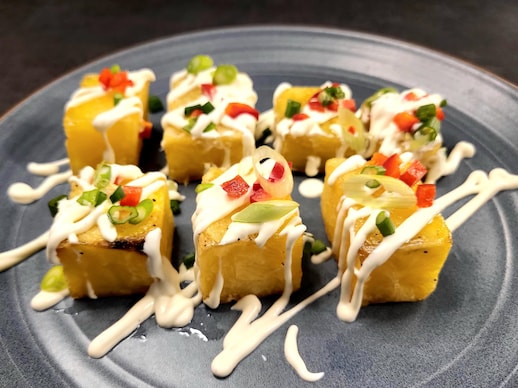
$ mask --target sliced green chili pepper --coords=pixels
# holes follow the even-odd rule
[[[192,252],[184,256],[183,260],[182,261],[183,263],[187,269],[192,268],[195,262],[195,254],[196,253]]]

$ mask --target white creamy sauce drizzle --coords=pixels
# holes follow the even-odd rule
[[[330,247],[326,247],[326,249],[320,253],[319,254],[315,254],[311,256],[311,262],[314,264],[320,264],[328,260],[332,257],[333,253],[332,249]]]
[[[342,284],[340,301],[337,308],[337,314],[340,319],[350,322],[355,320],[360,309],[363,295],[363,288],[372,271],[389,259],[396,250],[407,241],[413,238],[422,228],[447,207],[467,196],[477,194],[474,198],[448,219],[447,224],[453,230],[464,222],[481,206],[500,191],[518,188],[518,176],[510,174],[501,169],[494,169],[489,175],[489,180],[483,171],[474,171],[462,185],[437,199],[431,207],[419,209],[405,220],[396,230],[395,234],[385,237],[364,261],[359,269],[355,268],[357,252],[366,240],[367,236],[375,227],[375,219],[380,210],[364,207],[357,211],[352,208],[354,201],[347,199],[342,201],[339,207],[335,235],[333,241],[333,248],[338,250],[339,266],[345,256],[346,266],[341,279]],[[353,228],[355,220],[365,216],[369,217],[362,227],[355,233]],[[356,277],[356,283],[353,290],[352,281]],[[346,245],[350,245],[348,251],[344,253]]]
[[[115,154],[108,137],[108,130],[119,121],[126,117],[134,114],[139,115],[140,119],[143,119],[143,106],[139,97],[130,97],[123,99],[111,109],[101,113],[95,117],[92,123],[93,127],[102,135],[105,143],[105,150],[103,154],[104,161],[111,163],[115,163]]]
[[[237,130],[243,137],[243,156],[251,155],[255,147],[255,133],[257,121],[251,114],[241,114],[234,118],[225,114],[225,110],[230,102],[239,102],[254,107],[257,100],[257,95],[253,89],[253,83],[249,76],[244,73],[238,73],[235,80],[231,84],[214,86],[215,93],[210,99],[203,95],[197,99],[189,102],[189,106],[202,105],[210,101],[214,108],[212,112],[200,114],[190,132],[191,136],[197,138],[211,138],[215,140],[222,136],[231,135]],[[216,68],[210,68],[195,75],[188,73],[185,69],[172,75],[170,84],[171,89],[167,97],[167,103],[169,107],[188,93],[204,84],[212,84],[212,75]],[[171,110],[163,116],[162,121],[163,128],[170,126],[183,129],[189,122],[184,113],[184,105]],[[219,130],[204,131],[210,123],[220,126]],[[222,167],[228,167],[230,163],[230,157],[228,150]]]
[[[52,162],[42,163],[30,162],[27,166],[27,170],[31,173],[36,175],[45,176],[56,174],[59,172],[59,166],[65,165],[69,163],[69,158],[64,158]]]
[[[112,348],[138,328],[140,324],[154,313],[157,323],[163,328],[182,327],[191,322],[194,312],[194,308],[201,302],[201,297],[198,293],[197,287],[187,287],[181,290],[180,285],[182,279],[167,258],[161,256],[160,248],[161,230],[157,228],[149,232],[145,239],[144,251],[148,256],[148,271],[155,280],[144,297],[131,308],[121,319],[97,336],[90,344],[88,348],[88,354],[94,358],[100,358],[109,352]]]
[[[34,188],[30,187],[28,184],[21,182],[17,182],[10,185],[7,191],[7,193],[11,200],[17,203],[24,204],[29,204],[40,199],[54,187],[67,181],[72,175],[71,169],[64,172],[51,175],[44,179],[42,183],[38,187]]]
[[[101,85],[90,87],[81,87],[74,92],[65,106],[65,111],[69,109],[83,104],[93,99],[104,96],[106,92]],[[144,87],[148,82],[153,82],[156,78],[154,72],[148,68],[135,71],[128,71],[128,78],[133,82],[133,86],[127,86],[125,94],[129,97],[136,95],[141,92]]]
[[[311,156],[311,155],[307,157],[307,160],[305,168],[305,174],[310,177],[316,176],[319,172],[319,167],[321,166],[321,162],[322,162],[321,158],[317,156]]]
[[[403,144],[404,137],[405,133],[399,130],[393,119],[395,115],[403,111],[412,112],[422,105],[431,104],[439,106],[443,98],[438,94],[428,94],[424,91],[420,89],[415,88],[398,93],[387,93],[382,95],[373,102],[370,111],[370,115],[369,136],[381,143],[379,150],[382,154],[389,155],[404,152],[408,147]],[[439,134],[435,141],[420,149],[419,152],[425,151],[425,149],[430,149],[443,140]],[[418,99],[416,100],[409,100],[404,97],[410,93],[414,93]]]
[[[457,171],[461,161],[465,158],[470,158],[474,156],[475,152],[475,148],[473,144],[465,141],[462,141],[456,144],[448,156],[447,157],[444,149],[439,150],[435,156],[431,161],[431,167],[428,172],[426,178],[426,183],[435,183],[440,177],[450,175]]]
[[[317,198],[321,196],[323,189],[324,184],[322,180],[317,178],[308,178],[301,181],[298,187],[298,190],[301,195],[306,198]]]
[[[55,292],[51,292],[42,290],[32,298],[31,303],[31,308],[37,311],[42,311],[46,310],[60,302],[69,295],[69,291],[66,287],[66,289],[59,291]]]
[[[320,380],[324,376],[324,372],[316,373],[310,372],[307,368],[304,361],[300,355],[298,348],[297,340],[298,328],[296,325],[291,325],[288,329],[285,340],[284,346],[284,350],[285,356],[290,365],[292,366],[301,378],[305,380],[310,382],[314,382]]]
[[[0,272],[10,268],[16,265],[30,256],[36,252],[44,248],[47,243],[48,237],[48,231],[29,242],[11,250],[0,253]]]

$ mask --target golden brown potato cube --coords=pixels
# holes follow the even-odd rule
[[[411,301],[423,300],[435,290],[440,273],[452,245],[451,233],[441,215],[436,215],[430,222],[409,241],[403,244],[386,262],[375,269],[366,282],[363,293],[363,305],[374,303]],[[335,229],[340,227],[337,223],[338,208],[340,200],[344,193],[343,181],[348,174],[357,174],[360,169],[355,169],[340,176],[333,185],[329,185],[328,181],[330,174],[344,161],[343,157],[329,160],[326,164],[326,178],[321,200],[322,215],[328,239],[332,242],[335,234]],[[360,268],[371,252],[379,245],[383,237],[377,229],[370,233],[360,249],[356,261],[356,267]],[[390,216],[396,228],[417,209],[391,209]],[[354,223],[354,230],[358,231],[367,218],[361,218]],[[348,246],[342,248],[340,240],[337,246],[333,246],[333,251],[337,252],[341,249],[348,249]],[[345,270],[345,264],[342,264],[341,270]]]
[[[268,240],[264,246],[259,247],[254,240],[256,235],[251,236],[247,239],[223,245],[218,245],[231,221],[230,215],[210,225],[199,237],[196,261],[199,268],[199,278],[200,288],[203,298],[207,299],[214,288],[220,272],[223,278],[223,286],[220,296],[220,302],[224,303],[239,299],[249,294],[264,296],[281,293],[285,287],[284,274],[284,265],[286,257],[286,236],[282,236],[277,232]],[[302,276],[301,264],[303,245],[302,236],[294,243],[291,266],[293,289],[299,290]]]
[[[160,228],[162,235],[160,249],[163,257],[170,259],[172,248],[174,221],[169,202],[168,186],[164,185],[149,197],[153,202],[153,210],[144,220],[137,224],[126,223],[115,226],[117,230],[117,239],[112,242],[106,241],[101,234],[97,224],[85,232],[77,235],[77,242],[71,242],[67,239],[60,243],[57,249],[57,254],[62,264],[70,293],[73,298],[79,298],[88,297],[92,298],[119,295],[140,294],[145,293],[153,280],[149,275],[147,269],[147,256],[143,251],[146,235],[153,229]],[[70,195],[71,199],[81,193],[81,189],[74,183]]]

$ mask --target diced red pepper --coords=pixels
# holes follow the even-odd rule
[[[297,113],[292,116],[292,120],[295,121],[300,121],[308,119],[310,117],[307,114],[303,113]]]
[[[375,152],[372,156],[369,162],[369,164],[371,164],[377,166],[382,166],[388,158],[387,156],[379,152]]]
[[[345,99],[341,101],[341,106],[354,112],[356,112],[357,108],[356,109],[356,104],[354,99]]]
[[[251,203],[265,201],[265,200],[269,200],[271,197],[271,195],[265,191],[259,183],[260,182],[255,182],[252,187],[252,194],[250,198]]]
[[[113,89],[118,92],[124,93],[127,87],[133,85],[133,83],[128,77],[128,71],[121,71],[114,73],[108,68],[104,68],[99,75],[99,81],[105,90]]]
[[[211,100],[213,99],[216,93],[216,89],[215,85],[211,84],[201,84],[201,88],[202,94]]]
[[[270,173],[270,175],[268,179],[268,181],[272,182],[276,182],[282,179],[284,175],[285,170],[283,165],[278,162],[276,162]]]
[[[142,192],[142,187],[136,186],[123,186],[122,188],[124,192],[125,196],[121,199],[120,204],[122,206],[136,206],[139,204]]]
[[[347,131],[351,134],[354,135],[356,132],[356,128],[355,130],[354,126],[350,126]]]
[[[426,175],[427,171],[426,167],[418,160],[414,160],[406,170],[401,174],[400,179],[404,182],[409,186],[413,186],[418,182]]]
[[[152,122],[146,121],[144,121],[142,130],[141,131],[139,134],[139,137],[143,139],[149,139],[151,136],[153,126]]]
[[[322,105],[318,99],[318,95],[317,93],[317,97],[313,97],[308,101],[308,105],[311,110],[319,111],[320,112],[324,112],[325,110],[325,109]]]
[[[233,118],[235,118],[240,115],[243,114],[249,114],[253,116],[257,119],[259,118],[259,113],[257,110],[250,106],[246,104],[242,103],[233,102],[228,104],[225,110],[225,114]]]
[[[444,112],[441,107],[436,107],[436,116],[438,120],[442,121],[444,118],[445,117]]]
[[[420,99],[414,92],[408,92],[404,97],[405,100],[410,101],[416,101]]]
[[[393,120],[398,127],[400,131],[406,132],[410,132],[415,124],[420,122],[418,118],[412,114],[411,114],[407,112],[401,112],[395,115]]]
[[[201,109],[194,109],[194,111],[193,109],[188,117],[190,118],[194,118],[199,117],[202,113],[203,115],[203,110]]]
[[[390,177],[399,178],[400,176],[400,165],[402,161],[401,160],[400,156],[398,154],[394,154],[387,158],[387,160],[383,163],[383,167],[386,169],[385,175]]]
[[[102,69],[99,75],[99,81],[103,87],[104,89],[108,89],[110,84],[110,80],[112,76],[112,73],[110,69],[109,68],[105,68],[103,69]]]
[[[337,101],[333,101],[329,103],[326,108],[329,110],[334,111],[336,112],[338,109],[338,103]]]
[[[421,184],[417,186],[416,192],[417,202],[417,206],[422,208],[425,207],[429,207],[433,205],[434,200],[436,193],[436,184]]]
[[[242,196],[248,192],[249,186],[247,182],[239,175],[236,175],[234,178],[221,184],[221,187],[226,191],[228,196],[232,198],[238,198]]]

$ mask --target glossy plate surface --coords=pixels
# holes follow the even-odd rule
[[[474,143],[478,151],[475,157],[462,163],[457,174],[439,181],[440,194],[460,184],[472,170],[502,167],[517,174],[518,144],[518,89],[474,67],[426,49],[370,35],[327,29],[270,26],[249,28],[216,30],[173,37],[120,52],[92,63],[61,78],[21,103],[0,121],[0,164],[2,233],[0,237],[1,252],[15,247],[43,233],[51,223],[45,200],[67,191],[66,184],[53,190],[42,201],[28,206],[12,204],[5,194],[9,184],[21,180],[35,187],[43,178],[30,175],[25,168],[30,161],[45,162],[65,157],[64,138],[61,122],[64,105],[84,73],[117,63],[128,69],[151,67],[158,77],[150,92],[165,99],[170,75],[184,67],[192,56],[201,52],[212,56],[216,63],[233,63],[252,77],[259,96],[259,110],[271,108],[272,92],[283,80],[298,85],[318,85],[327,80],[348,83],[359,102],[384,85],[401,89],[417,86],[443,95],[449,101],[443,132],[448,148],[463,139]],[[325,296],[293,318],[290,324],[299,325],[299,349],[310,371],[325,372],[324,378],[312,386],[496,386],[517,383],[518,347],[518,277],[517,266],[518,192],[501,192],[454,233],[454,247],[442,272],[437,291],[423,303],[379,305],[362,309],[357,321],[349,325],[336,319],[337,291]],[[190,326],[180,330],[164,330],[151,318],[103,359],[90,359],[85,352],[90,340],[124,314],[137,298],[118,298],[95,301],[73,301],[68,299],[44,313],[33,312],[29,304],[48,265],[42,251],[14,268],[0,274],[0,381],[13,385],[144,386],[212,386],[216,387],[269,386],[306,386],[284,359],[283,342],[288,325],[283,326],[246,358],[228,379],[215,379],[209,365],[222,348],[222,337],[239,315],[226,305],[214,312],[200,305]],[[194,206],[192,186],[180,189],[188,197],[177,220],[175,259],[192,250],[190,216]],[[305,264],[304,290],[294,298],[312,293],[335,274],[333,262],[318,266]],[[295,197],[302,202],[302,216],[310,232],[324,239],[318,201]],[[143,164],[153,168],[163,163],[162,156],[151,151],[158,142],[151,142]],[[151,117],[158,126],[160,114]],[[208,341],[195,334],[199,330]]]

